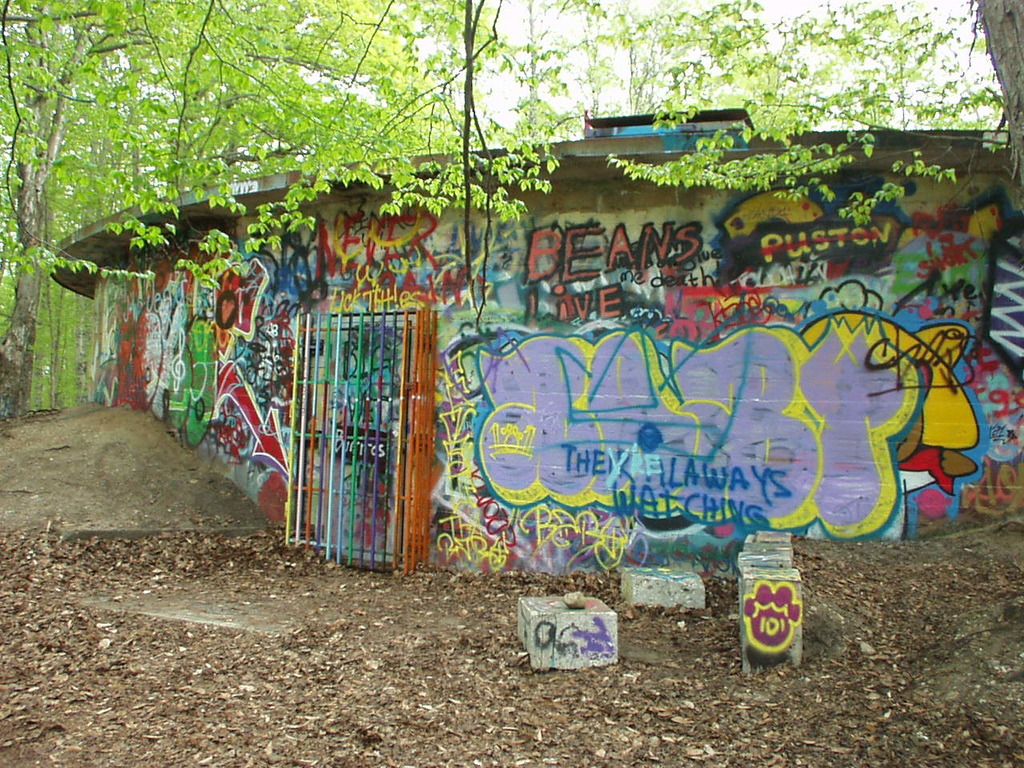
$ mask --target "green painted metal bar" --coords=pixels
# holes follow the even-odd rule
[[[358,318],[356,365],[355,378],[356,386],[354,395],[353,420],[353,437],[352,446],[355,453],[351,469],[348,521],[348,540],[347,561],[351,564],[354,554],[355,533],[356,525],[356,509],[359,469],[360,465],[358,449],[358,426],[360,422],[363,396],[363,359],[364,315],[360,314]]]
[[[416,352],[418,372],[416,378],[416,420],[415,457],[413,461],[415,483],[412,494],[414,510],[413,538],[404,572],[411,572],[420,562],[426,562],[429,552],[429,542],[431,461],[435,435],[436,351],[437,327],[436,312],[422,308],[418,312],[417,323]]]
[[[345,476],[347,464],[351,462],[350,450],[350,443],[348,435],[351,425],[350,387],[352,378],[351,359],[353,316],[349,314],[344,316],[345,324],[345,341],[344,346],[339,346],[339,354],[344,356],[341,375],[344,379],[342,422],[340,476],[338,484],[337,513],[337,534],[335,540],[335,558],[338,563],[343,562],[343,539],[345,530],[343,513],[347,500]]]
[[[335,327],[335,340],[333,348],[332,373],[330,380],[331,393],[330,408],[331,433],[330,438],[329,465],[326,500],[325,559],[331,559],[331,545],[335,540],[333,534],[334,517],[335,477],[339,459],[338,452],[338,433],[339,411],[343,413],[344,403],[339,401],[339,367],[341,356],[341,332],[343,316],[338,315]],[[343,470],[344,432],[342,432],[342,474]]]

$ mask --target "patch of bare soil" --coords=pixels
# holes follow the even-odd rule
[[[89,405],[63,411],[39,412],[21,420],[0,421],[0,528],[59,530],[71,535],[92,531],[146,532],[219,528],[255,530],[263,525],[262,516],[240,489],[194,452],[182,448],[162,424],[147,413]]]
[[[326,563],[313,551],[285,547],[279,530],[231,538],[197,529],[138,539],[62,541],[55,527],[9,526],[0,535],[0,766],[335,766],[682,766],[1015,767],[1024,766],[1024,524],[1018,521],[911,543],[795,542],[807,609],[804,664],[747,676],[741,674],[735,584],[711,582],[706,610],[629,607],[621,601],[615,574],[478,576],[425,569],[410,576],[355,571]],[[619,612],[620,664],[573,672],[533,673],[514,634],[517,598],[578,590],[601,598]],[[150,498],[144,475],[129,472],[130,458],[121,457],[125,479],[136,495],[117,502],[145,514]],[[52,520],[69,520],[62,491],[76,485],[71,464],[47,492]],[[24,458],[4,440],[3,467]],[[176,486],[187,493],[195,470],[185,470]],[[168,437],[166,467],[180,448]],[[7,428],[24,438],[32,423]]]

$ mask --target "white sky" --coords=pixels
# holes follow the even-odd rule
[[[831,5],[838,6],[848,4],[863,8],[901,7],[915,3],[925,9],[933,9],[945,16],[952,16],[962,18],[965,24],[972,13],[972,0],[758,0],[769,19],[780,19],[789,16],[796,16]],[[503,31],[514,38],[524,35],[525,5],[524,0],[503,0],[501,15]],[[633,0],[630,4],[634,7],[645,8],[657,5],[657,0]],[[710,5],[718,0],[705,0],[705,4]]]
[[[941,21],[949,20],[956,26],[960,40],[969,43],[973,38],[973,0],[757,0],[764,10],[766,21],[772,23],[833,7],[851,6],[856,10],[914,7],[914,11],[934,11]],[[527,41],[526,0],[502,0],[499,22],[500,33],[511,43],[522,45]],[[489,100],[492,108],[498,108],[490,114],[501,122],[510,124],[516,119],[513,105],[522,95],[522,89],[500,81]],[[973,51],[969,64],[964,60],[966,69],[984,68],[983,77],[991,74],[983,41],[979,40]],[[610,7],[628,2],[631,7],[642,11],[658,6],[661,0],[595,0],[601,4]],[[695,0],[697,6],[710,7],[725,0]],[[551,0],[535,0],[539,6],[553,4]],[[551,21],[557,28],[557,15]],[[502,110],[501,104],[509,105]],[[974,76],[968,73],[968,80]]]
[[[760,0],[760,4],[764,7],[766,12],[773,16],[798,15],[830,4],[821,0]],[[962,15],[966,18],[969,12],[970,0],[918,0],[918,4],[925,8],[932,8],[950,14]],[[910,3],[890,0],[859,0],[855,5],[865,7],[882,7],[891,6],[900,7]],[[832,5],[843,5],[842,1],[838,3],[833,0]]]

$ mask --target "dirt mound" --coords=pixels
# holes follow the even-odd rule
[[[257,508],[230,480],[190,450],[178,444],[162,423],[143,412],[94,405],[56,412],[37,413],[23,419],[0,422],[0,528],[32,530],[55,530],[71,535],[116,531],[124,535],[181,530],[208,529],[255,530],[265,523]]]

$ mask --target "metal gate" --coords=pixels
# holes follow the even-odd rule
[[[292,467],[288,499],[287,530],[289,542],[314,547],[337,562],[368,569],[399,569],[409,572],[428,557],[431,484],[431,467],[433,459],[436,340],[436,314],[426,310],[304,315],[299,320],[295,384],[292,405]]]

